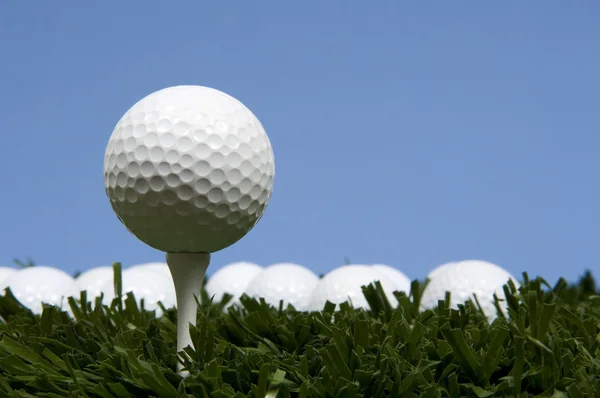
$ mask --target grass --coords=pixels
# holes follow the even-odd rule
[[[19,304],[8,290],[0,299],[0,314],[5,321],[0,323],[0,397],[369,397],[600,397],[600,301],[592,275],[588,273],[577,284],[569,285],[562,279],[553,287],[541,279],[529,279],[525,273],[523,285],[508,302],[509,319],[500,316],[491,324],[472,301],[451,311],[443,300],[435,310],[419,311],[419,299],[424,285],[414,280],[410,295],[397,292],[399,306],[392,309],[379,284],[363,287],[372,311],[357,310],[344,303],[337,313],[329,303],[321,312],[303,313],[291,308],[271,308],[262,300],[242,297],[243,308],[223,310],[226,301],[212,304],[203,290],[196,325],[191,331],[196,350],[187,349],[181,360],[191,375],[183,380],[176,372],[176,310],[166,310],[161,318],[139,308],[131,294],[106,306],[89,303],[85,293],[69,301],[76,320],[54,307],[45,307],[41,316],[35,316]],[[120,291],[120,264],[115,264],[117,275],[116,289]]]

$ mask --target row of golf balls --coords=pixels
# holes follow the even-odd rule
[[[362,286],[379,280],[392,306],[397,304],[393,291],[410,292],[411,280],[399,270],[386,265],[344,265],[331,271],[321,278],[307,268],[293,263],[280,263],[265,267],[246,262],[238,262],[223,267],[207,280],[206,291],[218,302],[226,292],[233,296],[228,305],[237,305],[242,294],[257,298],[264,298],[267,303],[277,307],[282,299],[285,307],[290,304],[300,311],[322,310],[327,301],[338,304],[348,300],[356,308],[368,308],[368,304],[362,292]],[[0,266],[0,294],[8,286],[19,301],[35,313],[42,313],[42,302],[69,309],[65,297],[79,298],[80,291],[85,290],[90,301],[104,293],[104,303],[110,303],[115,297],[114,291],[113,270],[110,266],[92,268],[75,278],[57,268],[38,266],[17,270]],[[504,298],[503,286],[511,279],[518,287],[518,282],[503,268],[485,261],[469,260],[440,265],[428,274],[429,282],[421,300],[421,308],[434,308],[450,291],[452,307],[471,299],[475,295],[485,314],[492,320],[496,315],[493,295]],[[159,301],[167,308],[176,307],[175,290],[168,266],[164,263],[147,263],[127,267],[122,274],[123,293],[133,292],[137,300],[144,299],[145,308],[160,313]]]

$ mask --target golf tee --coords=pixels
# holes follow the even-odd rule
[[[167,253],[166,257],[166,261],[170,269],[176,292],[178,316],[177,327],[177,354],[188,346],[194,347],[189,331],[191,324],[196,326],[197,304],[194,296],[199,297],[202,283],[204,277],[210,261],[210,253]],[[177,369],[183,377],[187,374],[181,371],[182,366],[178,361]]]

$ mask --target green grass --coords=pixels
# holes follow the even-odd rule
[[[9,292],[0,298],[0,314],[5,321],[0,323],[0,397],[364,397],[600,397],[600,300],[592,277],[588,273],[577,284],[569,285],[562,279],[553,287],[541,279],[530,280],[525,273],[523,286],[509,302],[509,320],[501,316],[491,324],[471,301],[457,310],[449,310],[443,300],[435,311],[418,312],[418,302],[423,285],[415,280],[410,296],[396,292],[400,305],[394,310],[387,301],[379,284],[365,287],[364,291],[373,311],[355,310],[345,303],[337,313],[329,303],[322,312],[302,313],[290,308],[271,308],[262,301],[242,297],[243,308],[223,311],[224,303],[211,303],[204,290],[195,328],[191,331],[197,350],[186,350],[184,364],[191,374],[183,380],[176,372],[176,310],[167,310],[161,318],[139,309],[131,295],[109,306],[92,306],[85,295],[70,302],[76,321],[55,307],[46,307],[41,316],[36,316],[19,305]],[[119,272],[115,288],[121,289]]]

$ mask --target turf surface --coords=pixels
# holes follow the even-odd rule
[[[530,280],[525,273],[521,289],[507,284],[509,319],[500,316],[491,325],[473,301],[451,311],[443,300],[435,310],[419,311],[419,300],[424,284],[414,281],[411,294],[396,293],[400,303],[396,309],[391,307],[378,284],[364,287],[372,311],[356,310],[345,303],[338,312],[329,304],[321,312],[303,313],[290,308],[273,308],[261,301],[243,297],[243,308],[223,310],[225,302],[213,303],[203,290],[196,325],[191,331],[196,350],[188,349],[182,360],[191,375],[183,380],[176,372],[176,310],[166,310],[164,316],[156,318],[153,312],[141,310],[131,295],[106,306],[89,302],[85,294],[69,301],[75,320],[55,307],[46,307],[41,316],[35,316],[16,301],[9,291],[0,300],[0,378],[0,397],[391,397],[600,397],[600,300],[592,276],[588,273],[577,284],[569,285],[562,279],[553,287],[541,279]],[[116,289],[120,292],[120,265],[116,264]]]

